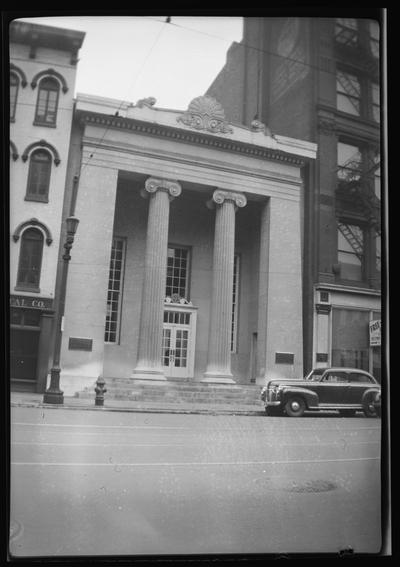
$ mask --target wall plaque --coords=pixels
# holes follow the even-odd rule
[[[294,364],[294,354],[292,353],[280,352],[276,352],[275,355],[275,363],[278,364]]]
[[[93,340],[91,339],[84,338],[70,337],[68,346],[69,350],[75,350],[92,351],[92,346]]]
[[[328,353],[316,353],[316,362],[328,362]]]

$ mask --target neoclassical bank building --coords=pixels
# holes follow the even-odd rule
[[[133,383],[159,384],[177,380],[215,384],[264,384],[267,377],[299,377],[303,375],[302,275],[302,214],[305,186],[303,171],[316,156],[316,144],[273,134],[257,120],[249,128],[227,123],[222,106],[210,96],[196,97],[184,112],[158,108],[152,97],[133,104],[80,94],[76,98],[63,218],[73,213],[79,220],[69,264],[62,332],[60,388],[69,395],[94,385],[98,377],[127,379]]]

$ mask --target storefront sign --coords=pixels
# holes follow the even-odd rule
[[[370,342],[370,346],[381,346],[381,320],[375,320],[369,322],[369,330]]]
[[[10,306],[13,307],[36,308],[39,309],[52,309],[53,305],[53,300],[51,299],[34,297],[26,296],[18,296],[14,295],[10,297]]]

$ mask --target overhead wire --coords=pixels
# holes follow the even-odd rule
[[[164,21],[164,26],[161,27],[154,41],[144,59],[141,66],[129,87],[128,92],[130,92],[136,83],[147,62],[160,38],[168,22],[168,18]],[[95,154],[97,150],[103,141],[111,125],[108,125],[105,130],[101,139],[96,145],[93,151],[90,155],[87,161],[81,165],[79,176],[81,175],[85,168],[88,164]],[[120,103],[115,113],[116,117],[117,116],[123,105],[129,101],[124,99]]]

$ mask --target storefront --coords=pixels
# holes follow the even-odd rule
[[[45,392],[51,345],[51,331],[54,314],[53,307],[53,301],[49,299],[18,295],[11,295],[10,300],[10,369],[11,391]]]
[[[381,377],[381,295],[378,291],[347,288],[339,286],[319,285],[315,290],[314,360],[317,366],[344,366],[360,368],[370,372],[380,381]]]

